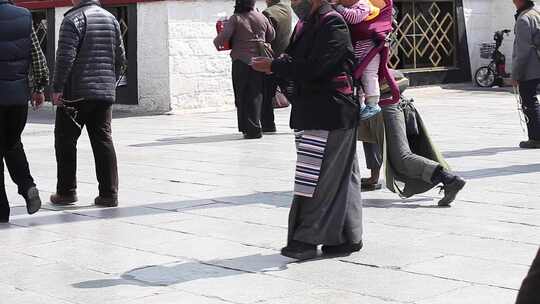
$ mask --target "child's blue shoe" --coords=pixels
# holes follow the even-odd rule
[[[365,105],[367,106],[361,108],[360,113],[360,120],[367,120],[371,118],[380,113],[382,109],[381,108],[378,104],[374,104],[376,105]]]

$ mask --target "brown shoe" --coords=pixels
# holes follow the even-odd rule
[[[96,206],[103,207],[117,207],[118,205],[118,199],[116,198],[110,198],[99,196],[97,197],[96,197],[94,202]]]
[[[65,195],[56,193],[56,194],[51,195],[50,200],[51,204],[63,206],[70,205],[78,201],[77,195],[75,194],[71,194]]]

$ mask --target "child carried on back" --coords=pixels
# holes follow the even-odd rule
[[[335,7],[336,11],[341,14],[350,27],[353,34],[353,44],[356,58],[359,64],[364,60],[371,50],[376,47],[375,40],[371,37],[362,37],[368,39],[355,39],[354,35],[355,27],[366,27],[366,22],[376,19],[382,7],[386,5],[385,0],[337,0]],[[361,83],[363,88],[364,100],[360,113],[360,120],[368,119],[379,113],[381,109],[379,105],[380,96],[379,73],[379,69],[381,62],[381,57],[378,53],[367,66],[361,78]]]

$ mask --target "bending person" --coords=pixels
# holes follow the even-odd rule
[[[373,135],[365,137],[365,133],[359,137],[377,144],[380,150],[386,152],[386,185],[392,192],[399,192],[401,196],[407,198],[417,194],[423,193],[441,184],[441,188],[444,192],[444,197],[439,201],[438,206],[449,206],[455,200],[457,195],[464,187],[466,183],[462,178],[451,173],[446,162],[431,141],[421,118],[409,101],[402,104],[396,103],[384,104],[382,108],[382,115],[361,123],[360,129]],[[405,111],[409,111],[406,115],[415,120],[407,123]],[[398,187],[396,181],[404,183],[403,190]],[[377,159],[383,159],[383,155],[378,155]],[[415,130],[408,132],[408,126]],[[380,174],[375,172],[374,177]],[[380,171],[380,167],[374,170]]]
[[[253,66],[255,70],[273,74],[290,84],[286,91],[292,104],[291,127],[297,131],[297,158],[295,192],[289,218],[289,233],[287,246],[282,249],[282,255],[301,260],[317,257],[317,246],[323,244],[323,254],[348,254],[360,250],[362,246],[362,204],[360,194],[360,180],[356,149],[356,142],[359,104],[354,101],[352,94],[352,68],[354,57],[352,45],[347,25],[341,16],[332,9],[328,2],[321,0],[292,0],[292,7],[300,21],[297,26],[290,45],[283,56],[273,61],[268,59],[255,60]]]

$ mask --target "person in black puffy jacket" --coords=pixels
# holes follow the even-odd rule
[[[65,205],[77,202],[76,187],[76,144],[84,125],[86,125],[94,154],[97,178],[99,183],[99,195],[95,200],[96,206],[113,207],[118,206],[118,183],[117,160],[111,134],[112,106],[116,98],[116,83],[123,71],[126,63],[125,52],[119,24],[113,15],[102,8],[98,0],[73,0],[74,7],[66,13],[60,29],[53,83],[53,103],[59,106],[56,113],[55,142],[58,175],[57,193],[50,197],[53,204]]]

